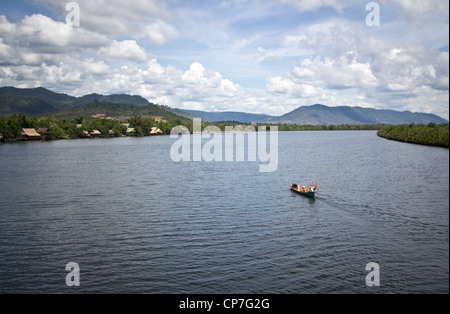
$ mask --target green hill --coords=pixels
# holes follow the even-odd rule
[[[103,115],[116,118],[127,117],[138,115],[147,116],[160,117],[165,120],[176,119],[191,119],[192,116],[179,110],[153,104],[141,96],[121,94],[107,95],[93,94],[77,97],[56,93],[42,87],[30,89],[23,89],[12,87],[2,87],[0,90],[0,114],[7,117],[19,113],[35,117],[46,116],[69,119],[82,116],[88,119],[95,115]]]
[[[57,118],[71,119],[82,116],[86,119],[92,119],[100,117],[109,117],[124,120],[134,116],[147,116],[160,117],[165,120],[178,119],[186,120],[186,119],[166,110],[162,107],[157,105],[151,104],[144,106],[142,106],[131,104],[109,103],[105,102],[93,102],[84,104],[49,114],[50,117]]]
[[[58,94],[44,88],[22,89],[11,87],[2,87],[0,90],[0,114],[6,116],[18,113],[20,113],[31,116],[37,116],[61,110],[73,106],[73,102],[77,98],[64,94]]]
[[[64,108],[64,104],[60,102],[51,100],[45,100],[33,97],[20,95],[0,94],[0,115],[9,116],[13,114],[20,113],[30,116],[37,116],[41,115],[46,114],[60,110]]]
[[[151,105],[149,101],[144,98],[140,96],[134,96],[123,94],[108,95],[108,96],[97,94],[90,94],[78,98],[73,101],[73,105],[76,106],[94,102],[112,103],[123,104],[131,104],[140,106],[144,106]]]

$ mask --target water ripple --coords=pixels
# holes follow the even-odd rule
[[[81,270],[81,286],[77,292],[88,293],[374,293],[365,284],[367,262],[379,262],[382,272],[382,285],[375,293],[448,293],[448,150],[380,141],[373,132],[312,132],[309,138],[293,132],[280,134],[280,156],[278,172],[262,175],[254,163],[173,163],[168,155],[172,141],[167,137],[128,139],[116,139],[109,141],[62,141],[29,146],[13,146],[0,156],[0,162],[4,167],[0,188],[4,193],[0,207],[0,293],[72,293],[65,285],[67,262],[79,262]],[[321,190],[316,200],[307,199],[289,191],[289,181],[297,180],[307,184],[312,179],[319,181]],[[19,167],[32,164],[34,160],[45,161],[46,167]],[[422,188],[431,184],[437,187],[432,191]],[[385,188],[395,185],[395,190]]]

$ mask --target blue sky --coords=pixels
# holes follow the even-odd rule
[[[348,0],[188,0],[138,0],[127,3],[117,0],[75,0],[80,9],[80,27],[74,27],[66,24],[66,1],[54,0],[3,0],[0,7],[0,86],[42,87],[76,96],[91,93],[126,93],[140,95],[155,103],[180,108],[214,111],[242,111],[280,115],[301,106],[319,103],[330,106],[352,106],[434,113],[449,119],[449,27],[448,2],[440,0],[386,0],[374,2],[380,6],[380,26],[370,27],[366,23],[368,1]]]

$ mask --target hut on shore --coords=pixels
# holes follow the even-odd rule
[[[93,130],[90,134],[90,138],[98,138],[100,137],[102,133],[98,130]]]
[[[127,128],[126,133],[127,136],[136,136],[137,133],[136,132],[135,128]]]
[[[160,129],[156,127],[152,127],[150,134],[153,135],[159,135],[163,134],[162,130],[160,130]]]
[[[41,140],[42,138],[42,136],[33,128],[23,128],[22,131],[21,135],[23,140]]]
[[[49,140],[51,137],[51,133],[48,128],[41,128],[37,129],[37,132],[47,140]]]

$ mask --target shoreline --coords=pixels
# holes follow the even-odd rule
[[[422,146],[433,147],[438,148],[449,149],[449,146],[441,145],[428,144],[424,143],[420,143],[409,141],[399,139],[395,139],[389,138],[383,136],[377,135],[381,138],[390,141],[402,143],[414,145],[418,145]]]
[[[431,123],[427,125],[414,125],[416,124],[393,126],[385,126],[377,132],[378,136],[385,139],[404,143],[449,149],[449,124],[444,124],[438,125]]]
[[[87,137],[83,138],[70,138],[48,139],[40,139],[36,140],[22,139],[3,139],[0,141],[0,145],[3,144],[31,143],[53,142],[58,141],[86,140],[102,140],[124,138],[140,138],[155,137],[170,136],[170,134],[151,134],[153,135],[137,136],[127,136],[125,135],[121,136],[99,137],[91,138]],[[344,132],[357,131],[355,132],[364,131],[378,131],[373,129],[336,129],[332,130],[326,129],[309,129],[305,130],[287,130],[275,131],[278,132],[340,132],[338,131]],[[215,132],[205,132],[190,132],[189,135],[208,134],[233,134],[240,133],[239,131],[235,131],[229,132],[225,131]],[[271,132],[269,126],[266,132]],[[245,131],[241,131],[245,133]]]

